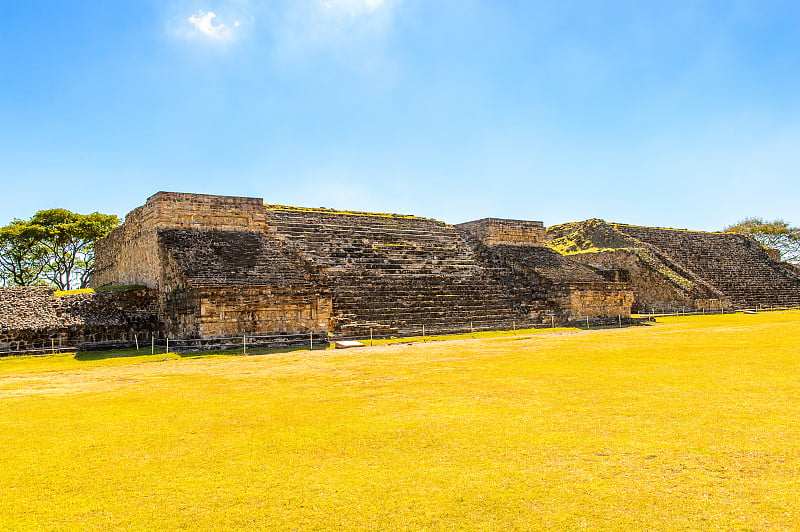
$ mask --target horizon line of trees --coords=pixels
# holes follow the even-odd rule
[[[57,208],[37,211],[29,220],[14,219],[10,224],[0,228],[0,283],[4,286],[52,286],[59,290],[68,290],[88,287],[94,268],[94,246],[96,241],[106,235],[121,222],[117,216],[98,213],[84,215]]]

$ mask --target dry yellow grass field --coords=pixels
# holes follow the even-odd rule
[[[668,318],[654,326],[504,338],[496,338],[251,356],[149,356],[135,357],[59,356],[0,360],[0,529],[37,529],[496,530],[564,529],[647,530],[794,530],[800,522],[800,312],[766,314]]]

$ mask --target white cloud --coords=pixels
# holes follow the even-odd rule
[[[215,23],[214,19],[218,16],[212,11],[205,12],[199,9],[197,13],[191,16],[187,19],[190,24],[194,26],[195,30],[210,38],[218,40],[230,40],[233,36],[233,30],[229,27],[222,23]],[[237,20],[232,26],[236,27],[240,26]]]

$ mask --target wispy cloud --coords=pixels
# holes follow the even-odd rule
[[[322,0],[321,4],[323,8],[332,12],[345,13],[352,15],[359,15],[377,11],[379,9],[388,7],[388,3],[384,0]]]
[[[277,55],[291,62],[303,57],[320,53],[334,56],[340,61],[358,69],[370,68],[384,59],[386,41],[392,30],[397,8],[404,0],[302,0],[288,4],[278,25],[273,28]]]

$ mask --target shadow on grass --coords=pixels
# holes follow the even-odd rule
[[[226,350],[192,351],[179,352],[171,351],[167,353],[162,349],[151,354],[149,349],[122,349],[118,350],[77,352],[74,357],[77,361],[94,361],[119,358],[153,357],[176,358],[200,358],[244,356],[242,350]],[[247,356],[309,352],[308,347],[300,346],[293,347],[248,349]],[[314,352],[327,349],[327,345],[318,347],[314,346]]]
[[[587,328],[569,327],[551,329],[547,328],[510,331],[481,331],[474,334],[467,333],[451,335],[429,336],[424,337],[418,336],[374,339],[374,346],[404,343],[428,343],[451,340],[512,338],[517,336],[521,339],[543,334],[587,331]],[[179,352],[171,351],[167,353],[162,349],[157,349],[152,355],[149,349],[142,348],[138,350],[131,348],[116,350],[79,352],[73,357],[79,361],[94,361],[119,358],[152,357],[161,356],[165,358],[179,359],[244,356],[242,349],[228,350],[188,351]],[[256,356],[278,354],[284,354],[309,352],[308,346],[291,346],[278,348],[260,348],[248,349],[247,356]],[[620,329],[618,325],[606,324],[608,325],[593,325],[590,330],[603,330]],[[635,322],[622,325],[621,329],[654,325],[647,322]],[[330,344],[324,344],[319,346],[315,345],[313,351],[323,351],[330,348]],[[358,339],[366,345],[370,345],[370,339]]]

